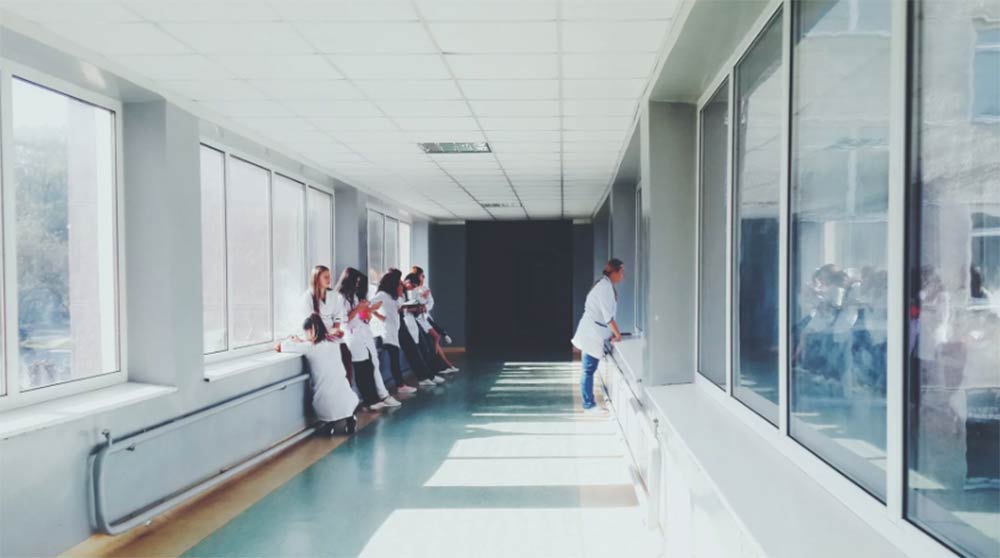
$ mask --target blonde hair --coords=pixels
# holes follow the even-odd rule
[[[313,311],[318,314],[319,312],[320,300],[325,302],[326,296],[326,290],[321,289],[320,283],[322,275],[331,271],[328,267],[321,265],[316,265],[312,270],[310,283],[313,301]]]

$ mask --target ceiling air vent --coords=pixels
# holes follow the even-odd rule
[[[485,142],[429,142],[427,143],[418,143],[418,145],[425,153],[432,154],[454,154],[477,153],[490,153],[491,149],[489,144]]]
[[[522,206],[518,203],[514,202],[504,203],[498,203],[495,202],[491,203],[482,203],[481,206],[485,208],[518,208]]]

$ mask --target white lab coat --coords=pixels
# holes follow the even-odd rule
[[[586,297],[584,312],[572,341],[573,345],[584,353],[596,358],[601,358],[604,354],[604,344],[612,335],[612,331],[607,325],[614,319],[617,307],[617,297],[612,283],[609,278],[605,276],[594,285]]]
[[[310,342],[283,341],[280,346],[282,352],[304,354],[309,364],[312,394],[312,405],[318,419],[325,422],[331,422],[352,416],[359,403],[359,399],[350,386],[342,361],[339,343],[324,341],[315,344]]]
[[[384,291],[378,291],[372,300],[373,304],[381,302],[383,306],[377,311],[382,315],[386,317],[384,321],[374,317],[370,323],[374,336],[382,338],[383,343],[399,347],[399,338],[398,338],[400,326],[399,305],[399,300],[394,298]]]
[[[325,302],[321,300],[319,306],[319,314],[328,330],[332,330],[335,319],[336,306],[335,305],[335,293],[332,291],[328,291]],[[307,289],[303,295],[301,305],[301,311],[302,321],[314,313],[313,294],[311,289]]]
[[[430,289],[424,286],[421,286],[414,290],[417,294],[417,298],[425,307],[425,312],[417,316],[416,320],[422,330],[426,333],[428,333],[432,327],[430,323],[430,313],[434,306],[434,301],[432,293]]]
[[[380,398],[384,399],[389,395],[381,375],[378,354],[370,325],[361,319],[360,313],[355,315],[354,319],[348,320],[349,313],[354,308],[341,294],[337,293],[334,304],[334,320],[339,322],[344,333],[344,341],[347,345],[352,357],[352,362],[364,362],[370,358],[374,366],[377,392]],[[378,319],[372,317],[373,321]]]
[[[419,344],[420,340],[419,332],[421,327],[418,324],[419,318],[410,312],[403,312],[403,323],[406,327],[411,337],[415,343]],[[414,290],[404,292],[408,300],[420,300],[414,288]]]

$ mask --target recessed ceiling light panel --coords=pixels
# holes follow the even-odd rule
[[[488,153],[492,152],[489,144],[485,142],[428,142],[424,143],[418,143],[419,148],[429,154],[454,154],[477,153]]]

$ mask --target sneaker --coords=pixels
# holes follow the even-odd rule
[[[444,339],[444,343],[449,345],[452,344],[452,340],[449,335],[445,335],[443,341]]]
[[[435,376],[432,380],[434,384],[442,384],[446,382],[446,381],[443,377],[439,376]]]
[[[608,414],[607,409],[598,405],[588,408],[584,408],[584,413],[590,415],[603,416]]]
[[[403,394],[410,394],[414,393],[418,391],[417,388],[412,387],[408,385],[403,385],[397,389],[397,392]]]
[[[436,385],[436,384],[433,380],[429,379],[424,379],[426,380],[421,380],[419,383],[420,386],[428,387],[432,387]]]
[[[386,406],[391,407],[397,407],[401,406],[401,402],[389,395],[387,398],[382,401]]]
[[[387,408],[388,406],[385,402],[381,401],[369,406],[370,411],[378,411]]]
[[[452,366],[446,370],[445,371],[446,373],[450,373],[453,374],[459,372],[460,369],[458,367]]]

